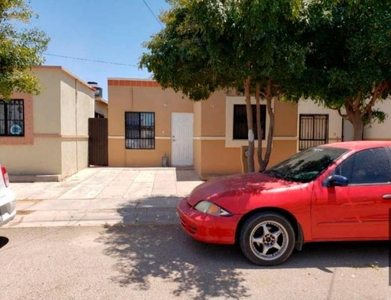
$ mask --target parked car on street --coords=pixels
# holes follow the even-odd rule
[[[188,197],[181,200],[178,206],[178,212],[183,229],[192,237],[203,242],[226,244],[233,244],[238,242],[244,255],[255,264],[268,266],[280,264],[290,257],[294,249],[301,250],[304,243],[323,241],[345,241],[390,240],[389,226],[391,209],[391,142],[371,141],[334,143],[318,146],[298,153],[265,171],[223,177],[206,182],[194,189]]]
[[[9,222],[14,218],[16,214],[16,210],[15,195],[13,191],[9,187],[9,180],[8,173],[5,167],[0,164],[0,226],[4,225]]]

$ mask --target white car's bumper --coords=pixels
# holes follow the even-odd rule
[[[0,198],[0,226],[6,224],[12,220],[13,220],[16,214],[16,198],[15,194],[12,190],[8,189],[7,189],[6,193],[2,196]]]

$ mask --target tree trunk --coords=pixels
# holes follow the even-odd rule
[[[272,144],[274,135],[274,114],[273,110],[271,106],[272,100],[272,84],[273,80],[272,79],[268,79],[267,85],[266,98],[266,103],[268,115],[270,120],[269,123],[269,129],[266,148],[265,157],[260,166],[260,171],[262,171],[266,170],[266,168],[269,162],[272,148]]]
[[[248,134],[248,155],[247,159],[248,165],[248,172],[253,172],[255,171],[254,164],[254,136],[253,123],[252,110],[251,101],[250,88],[251,78],[249,75],[245,82],[245,89],[246,111],[247,118]]]
[[[358,141],[363,139],[363,135],[364,127],[363,122],[361,118],[361,116],[359,116],[358,119],[353,120],[352,124],[353,126],[354,133],[353,138],[354,141]]]
[[[347,116],[348,121],[352,122],[354,134],[353,135],[353,139],[354,141],[358,141],[363,139],[363,134],[364,126],[361,112],[360,107],[361,100],[360,93],[356,100],[351,99],[346,101],[345,104],[345,108]]]
[[[258,161],[260,169],[261,171],[261,166],[263,162],[262,151],[262,140],[263,132],[261,124],[262,119],[261,121],[260,92],[261,84],[257,82],[256,85],[255,95],[256,103],[256,114],[257,134],[258,146],[257,153]]]

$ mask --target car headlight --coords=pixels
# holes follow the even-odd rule
[[[199,211],[210,215],[217,216],[231,216],[232,214],[219,206],[211,202],[207,201],[200,201],[194,208]]]

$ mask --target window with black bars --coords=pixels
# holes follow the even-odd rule
[[[234,105],[234,113],[233,136],[233,140],[247,140],[248,138],[247,113],[246,115],[246,105]],[[262,139],[265,139],[266,123],[266,105],[260,105],[261,115],[261,127],[263,131]],[[256,105],[252,105],[253,126],[255,139],[257,139],[256,111]]]
[[[12,100],[8,101],[0,100],[0,136],[15,136],[17,137],[24,136],[24,100]]]
[[[125,112],[125,143],[126,149],[155,149],[155,113],[151,112]]]
[[[305,150],[309,148],[328,143],[328,115],[306,114],[300,114],[299,135],[299,150]]]

